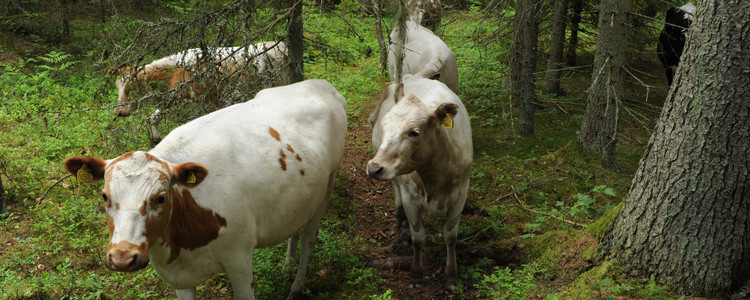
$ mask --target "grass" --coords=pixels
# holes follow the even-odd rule
[[[495,257],[459,258],[462,294],[501,299],[546,298],[605,298],[609,295],[629,297],[668,298],[677,296],[653,283],[638,283],[623,278],[615,266],[595,264],[596,245],[626,194],[649,135],[647,128],[657,115],[645,104],[630,105],[630,109],[645,116],[641,120],[623,112],[617,158],[620,169],[614,172],[602,169],[596,158],[583,154],[575,137],[581,122],[590,72],[573,71],[563,83],[567,97],[542,97],[547,108],[536,113],[536,136],[523,138],[517,134],[516,107],[504,86],[508,40],[484,45],[495,31],[494,22],[474,9],[469,11],[447,11],[442,37],[458,56],[461,97],[470,112],[475,150],[468,203],[482,212],[462,217],[459,248],[483,245],[493,251],[510,253],[505,261]],[[108,236],[97,185],[81,184],[69,178],[51,188],[65,173],[60,164],[65,157],[81,154],[110,158],[130,150],[150,148],[145,131],[149,107],[142,107],[128,119],[115,119],[110,109],[116,98],[112,81],[96,74],[104,73],[84,54],[73,56],[57,49],[41,54],[23,53],[21,60],[0,63],[0,170],[13,216],[0,224],[0,287],[0,298],[119,298],[174,297],[174,291],[161,281],[152,268],[134,273],[117,273],[106,270],[101,262]],[[348,101],[349,126],[366,119],[388,78],[379,69],[378,55],[366,56],[370,48],[378,53],[371,18],[358,15],[356,3],[349,1],[332,13],[309,10],[305,22],[308,37],[322,43],[306,52],[306,77],[329,80]],[[322,224],[306,287],[308,297],[346,299],[392,299],[396,293],[378,270],[366,266],[365,249],[383,246],[356,236],[356,204],[337,193]],[[254,258],[256,294],[260,299],[277,299],[287,295],[289,283],[279,280],[285,252],[284,244],[256,251]],[[231,298],[231,289],[225,275],[217,275],[199,287],[199,293],[210,298]],[[628,98],[643,102],[645,95],[641,88],[629,86]],[[356,146],[367,150],[366,137],[355,137]],[[162,133],[180,124],[162,122]],[[663,91],[650,91],[650,99],[658,99]],[[138,20],[123,16],[132,27]],[[442,252],[430,253],[426,255],[443,258]],[[339,180],[337,191],[346,187]],[[589,229],[563,221],[573,221]],[[427,232],[440,232],[436,226]]]

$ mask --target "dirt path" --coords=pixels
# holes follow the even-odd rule
[[[366,175],[365,170],[366,162],[373,157],[367,150],[371,136],[371,128],[364,117],[351,121],[350,129],[347,135],[347,144],[341,169],[346,190],[346,198],[356,202],[356,218],[362,221],[357,224],[355,234],[364,238],[377,241],[380,247],[369,251],[363,259],[371,266],[377,269],[386,281],[385,287],[392,290],[393,299],[449,299],[458,298],[445,292],[444,285],[445,246],[442,241],[442,232],[429,232],[424,257],[425,277],[426,285],[419,289],[409,289],[410,277],[409,269],[413,252],[411,246],[391,243],[397,238],[396,222],[393,199],[390,183],[375,180]],[[503,260],[502,254],[481,246],[467,246],[462,242],[457,247],[457,257],[460,269],[463,263],[472,263],[483,257],[492,257]],[[472,283],[462,279],[464,288],[463,299],[478,299],[478,294]]]

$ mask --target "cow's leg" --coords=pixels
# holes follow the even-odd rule
[[[228,263],[224,263],[225,272],[232,285],[234,295],[234,299],[255,299],[254,294],[253,269],[252,262],[252,256],[255,246],[253,246],[246,250],[249,252],[239,253],[231,259],[227,259]]]
[[[185,289],[177,289],[176,292],[177,296],[179,300],[195,300],[196,298],[196,291],[194,286],[193,288]]]
[[[415,288],[419,288],[424,284],[422,258],[422,250],[426,241],[426,233],[422,223],[421,212],[421,200],[420,196],[413,193],[417,188],[416,184],[412,181],[408,179],[400,182],[402,205],[409,223],[410,230],[414,253],[411,269],[411,283],[410,287]]]
[[[404,211],[401,198],[401,191],[399,185],[396,181],[391,181],[394,187],[395,205],[396,216],[397,220],[396,225],[397,235],[398,235],[394,243],[401,243],[406,247],[411,240],[408,220]]]
[[[443,230],[444,240],[446,247],[446,251],[447,255],[446,260],[446,288],[451,294],[456,294],[457,274],[457,264],[456,260],[455,247],[457,239],[458,229],[461,212],[463,208],[463,203],[460,205],[455,205],[449,209],[446,215],[446,219]]]
[[[151,115],[149,119],[150,123],[150,137],[151,141],[155,144],[157,144],[161,141],[160,135],[158,131],[158,124],[160,121],[162,117],[160,109],[156,109]]]
[[[332,195],[336,172],[329,175],[329,183],[323,203],[314,213],[313,217],[309,220],[303,228],[300,235],[300,261],[297,273],[294,281],[290,289],[290,293],[287,299],[293,299],[299,297],[302,292],[311,254],[315,246],[320,220],[326,209]]]
[[[300,234],[299,232],[289,238],[288,242],[288,246],[286,258],[282,270],[284,271],[287,281],[292,280],[292,262],[296,260],[297,250],[299,242]]]

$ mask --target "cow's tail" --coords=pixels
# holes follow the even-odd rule
[[[440,73],[448,58],[449,53],[442,51],[439,55],[433,56],[433,58],[426,64],[422,70],[416,74],[419,77],[436,80],[438,80],[440,76]]]

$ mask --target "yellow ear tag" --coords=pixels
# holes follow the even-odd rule
[[[188,177],[185,183],[192,184],[196,183],[197,178],[196,177],[194,173],[195,172],[191,172]]]
[[[445,117],[441,123],[442,127],[449,128],[453,128],[453,121],[450,114],[448,113],[446,113]]]
[[[77,180],[81,182],[85,182],[89,183],[94,181],[92,173],[91,173],[87,164],[83,164],[81,168],[76,172],[76,176]]]

